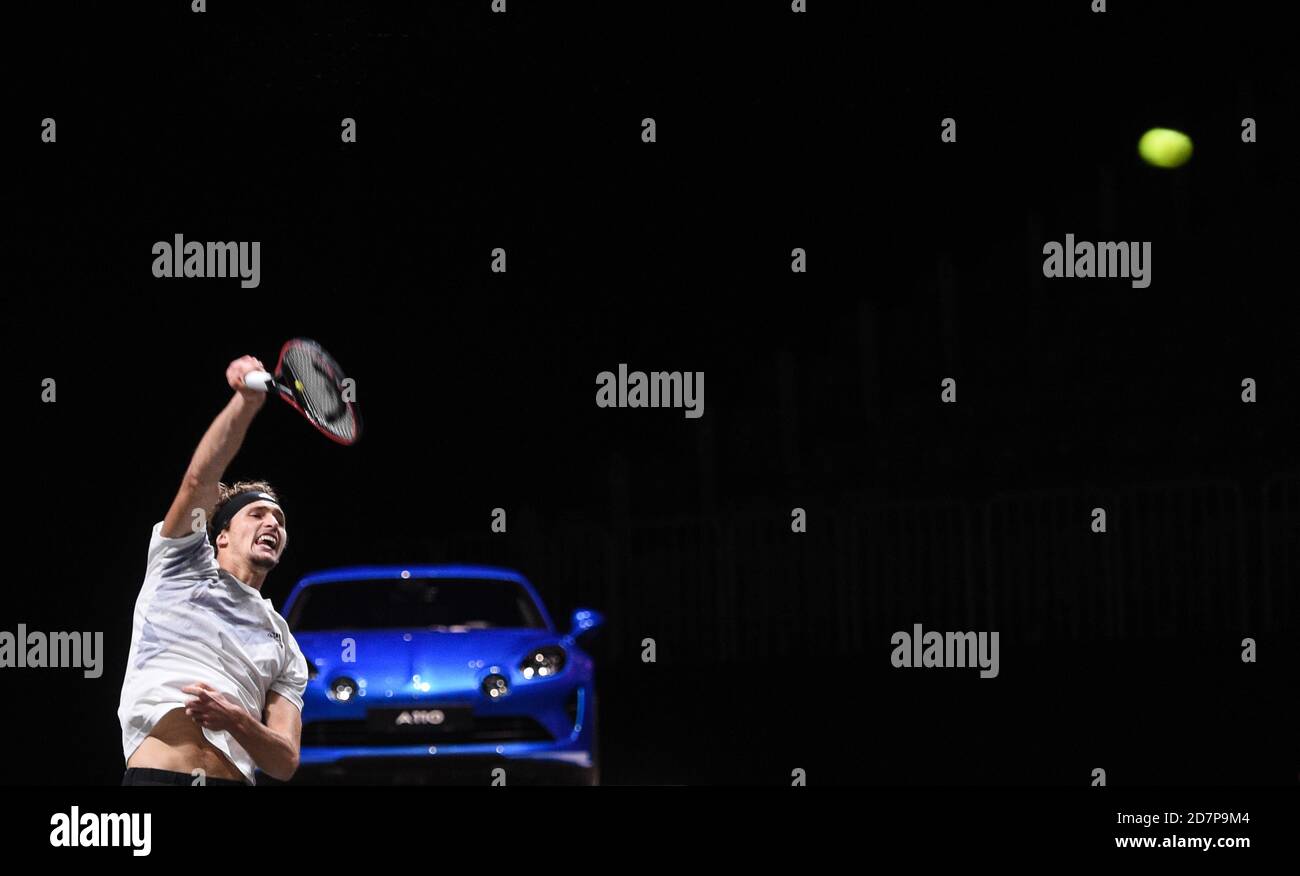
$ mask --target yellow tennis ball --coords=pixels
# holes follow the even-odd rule
[[[1145,133],[1140,139],[1138,146],[1139,155],[1149,164],[1163,168],[1176,168],[1187,162],[1192,155],[1192,140],[1180,131],[1164,128],[1153,128]]]

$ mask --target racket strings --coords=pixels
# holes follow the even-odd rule
[[[318,347],[297,344],[284,351],[282,357],[283,368],[304,411],[315,424],[341,440],[350,443],[357,438],[358,424],[353,406],[344,400],[342,382],[344,378],[336,363]]]

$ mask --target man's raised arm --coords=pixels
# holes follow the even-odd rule
[[[250,356],[245,356],[231,362],[226,373],[227,381],[235,393],[204,434],[192,458],[176,496],[164,519],[160,535],[167,538],[181,538],[196,531],[194,509],[201,509],[204,515],[210,514],[219,497],[219,482],[229,464],[237,453],[245,437],[249,424],[266,400],[266,393],[246,387],[243,380],[250,371],[265,370],[260,360]]]

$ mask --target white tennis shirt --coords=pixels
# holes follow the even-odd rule
[[[200,680],[232,697],[261,722],[268,690],[274,690],[300,708],[307,679],[307,662],[283,618],[273,609],[270,600],[217,565],[206,530],[174,539],[161,536],[162,521],[153,527],[144,582],[135,605],[132,638],[118,712],[126,761],[165,714],[184,705],[194,697],[181,689]],[[255,784],[253,759],[228,732],[202,728],[207,739],[227,755],[249,784]]]

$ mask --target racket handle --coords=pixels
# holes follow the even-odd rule
[[[244,381],[245,385],[249,388],[264,392],[268,392],[274,383],[272,375],[264,371],[253,371],[246,374]]]

